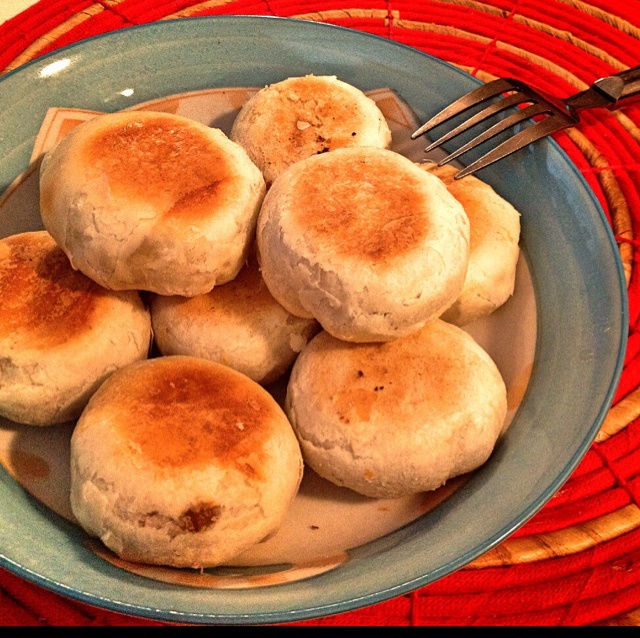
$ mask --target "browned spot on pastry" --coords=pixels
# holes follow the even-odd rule
[[[420,244],[428,231],[427,210],[424,194],[413,185],[413,177],[396,170],[388,161],[375,161],[363,158],[353,161],[341,155],[330,153],[322,157],[327,160],[315,163],[313,169],[301,174],[294,187],[293,197],[296,202],[297,220],[306,230],[305,235],[321,249],[339,256],[349,256],[380,263],[410,251]]]
[[[441,393],[441,386],[445,381],[465,374],[465,361],[440,352],[431,352],[429,361],[425,361],[422,331],[416,331],[410,335],[384,343],[342,343],[323,332],[318,339],[317,344],[322,343],[322,349],[310,353],[318,370],[327,372],[326,378],[331,378],[330,384],[339,388],[332,396],[332,406],[340,422],[354,428],[363,427],[383,414],[396,414],[400,423],[400,414],[410,415],[416,404],[428,398],[434,414],[446,414],[452,405],[460,404],[464,399],[465,385],[461,383],[448,388],[446,396]],[[310,391],[319,394],[325,392],[324,383],[325,376],[320,371],[311,382]],[[412,376],[398,375],[398,370],[412,369]],[[339,371],[329,377],[329,370]]]
[[[181,515],[178,522],[179,526],[183,531],[191,533],[197,533],[206,530],[215,525],[221,513],[221,506],[211,503],[201,503],[194,507],[190,508]]]
[[[52,347],[63,343],[74,336],[91,328],[91,319],[96,310],[99,298],[108,293],[86,276],[72,268],[67,257],[46,232],[11,236],[1,241],[4,246],[0,250],[0,297],[3,311],[0,315],[0,336],[14,336],[29,341],[30,347]]]
[[[370,420],[372,411],[376,402],[376,396],[369,389],[356,387],[337,393],[334,399],[334,405],[337,413],[342,422],[346,424],[350,423],[350,415],[356,415],[358,422],[365,422]]]
[[[140,368],[135,378],[121,386],[126,393],[126,402],[119,407],[124,413],[114,420],[124,432],[132,448],[160,467],[200,466],[215,461],[218,466],[232,466],[247,475],[261,478],[263,458],[262,444],[269,437],[277,406],[265,391],[255,391],[252,382],[226,368],[191,359],[184,361],[159,361],[160,365]]]
[[[85,148],[86,162],[94,167],[94,173],[101,178],[106,178],[114,195],[127,199],[142,200],[151,204],[164,215],[197,218],[210,215],[219,201],[226,197],[225,188],[231,187],[234,180],[234,174],[228,158],[222,150],[202,131],[186,122],[181,122],[159,116],[155,117],[140,117],[124,125],[108,128],[97,134]]]

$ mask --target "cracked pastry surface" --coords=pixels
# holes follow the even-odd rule
[[[355,344],[338,340],[325,331],[318,334],[302,352],[294,365],[287,390],[285,409],[299,439],[305,462],[325,479],[370,497],[393,498],[438,488],[451,478],[474,470],[488,459],[504,426],[507,409],[506,386],[495,363],[470,335],[456,326],[437,319],[408,336],[384,343]]]
[[[340,148],[356,146],[388,147],[391,141],[391,133],[383,114],[373,100],[357,88],[332,76],[307,76],[293,77],[266,86],[248,100],[240,111],[233,124],[230,137],[244,147],[253,161],[262,171],[267,183],[271,184],[279,174],[295,162],[310,156]]]
[[[274,182],[266,196],[258,218],[257,247],[263,277],[272,295],[295,316],[314,318],[335,337],[349,341],[385,341],[411,332],[440,315],[459,296],[466,274],[469,251],[469,220],[461,205],[448,191],[442,181],[417,167],[412,161],[390,150],[371,148],[345,148],[301,160],[288,169]]]
[[[33,425],[46,426],[77,418],[91,395],[114,370],[147,357],[151,338],[150,316],[137,291],[108,291],[80,272],[73,269],[64,253],[45,230],[16,234],[0,241],[0,415],[17,422]]]
[[[40,173],[40,202],[43,224],[66,253],[74,266],[105,287],[116,290],[131,289],[188,296],[204,293],[234,277],[244,262],[255,228],[256,216],[266,189],[262,175],[241,146],[231,141],[221,130],[209,127],[188,118],[166,113],[137,111],[100,115],[79,125],[43,158]]]
[[[218,565],[264,539],[279,527],[298,489],[303,468],[299,445],[284,412],[267,391],[244,375],[218,363],[188,356],[164,356],[127,367],[111,377],[94,395],[79,420],[71,441],[71,507],[82,527],[125,560],[166,566],[199,568]]]

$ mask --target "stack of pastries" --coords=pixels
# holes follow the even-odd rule
[[[71,506],[80,524],[124,560],[196,569],[222,564],[275,532],[283,522],[307,466],[327,480],[372,498],[393,498],[437,488],[451,478],[476,469],[488,459],[504,427],[507,408],[506,386],[494,361],[461,326],[493,312],[513,294],[520,231],[518,211],[475,176],[453,181],[450,168],[416,163],[390,149],[391,131],[376,104],[360,90],[332,76],[290,77],[262,88],[243,106],[229,134],[178,115],[141,110],[101,115],[74,128],[42,161],[40,176],[41,216],[45,230],[0,239],[0,415],[31,426],[51,426],[76,418],[71,444]],[[286,382],[285,400],[278,402],[267,387],[278,380]]]

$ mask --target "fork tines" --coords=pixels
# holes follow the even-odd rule
[[[515,87],[513,80],[503,79],[498,79],[477,88],[464,95],[452,103],[433,117],[414,132],[410,138],[415,139],[437,126],[472,107],[481,103],[506,91],[513,91]]]
[[[441,111],[413,133],[411,137],[414,139],[474,106],[479,105],[494,97],[504,95],[439,138],[426,148],[424,152],[429,152],[481,122],[509,108],[523,106],[517,111],[507,116],[470,141],[440,161],[439,166],[447,163],[504,131],[535,116],[548,115],[505,141],[456,174],[456,180],[472,173],[561,128],[571,125],[572,121],[559,110],[532,91],[515,80],[509,79],[498,79],[475,89],[463,96]]]

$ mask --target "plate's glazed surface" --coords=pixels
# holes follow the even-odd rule
[[[478,174],[522,212],[522,244],[531,275],[533,300],[525,296],[521,316],[535,315],[536,342],[529,384],[511,425],[489,462],[435,509],[397,529],[349,550],[347,560],[337,559],[334,568],[317,575],[271,586],[249,587],[189,587],[150,579],[107,562],[93,551],[76,525],[29,495],[6,471],[0,471],[0,564],[29,579],[61,593],[109,609],[167,621],[205,623],[251,623],[284,622],[345,611],[383,600],[431,582],[459,568],[501,541],[541,508],[570,474],[590,446],[609,407],[621,368],[626,336],[626,289],[614,242],[605,217],[580,175],[553,142],[546,140]],[[118,110],[167,95],[215,87],[257,87],[289,76],[310,73],[336,75],[366,91],[388,86],[412,107],[420,121],[477,84],[473,79],[449,65],[396,43],[337,27],[279,18],[223,17],[159,23],[99,37],[38,60],[0,80],[2,130],[0,136],[0,192],[27,168],[37,133],[49,107],[69,107],[105,111]],[[474,328],[489,350],[505,337],[488,323]],[[16,232],[21,220],[2,218],[0,235]],[[234,578],[234,573],[219,571],[214,576]]]

